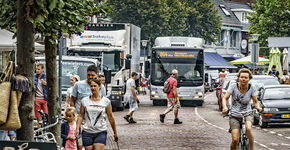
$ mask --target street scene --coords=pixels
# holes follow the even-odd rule
[[[56,0],[44,1],[22,0],[12,1],[0,0],[0,150],[28,149],[43,150],[116,150],[154,149],[233,150],[290,150],[290,29],[290,0],[166,0],[160,1],[140,0],[74,0],[70,1]]]

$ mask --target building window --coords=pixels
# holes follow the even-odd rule
[[[225,45],[226,41],[226,30],[222,30],[220,36],[220,45],[223,46]]]
[[[226,16],[230,16],[230,12],[226,10],[225,5],[219,5],[222,10]]]
[[[242,12],[242,23],[248,23],[248,19],[246,18],[247,14],[246,12]]]
[[[237,47],[237,35],[238,35],[236,31],[231,31],[230,45],[230,47]]]

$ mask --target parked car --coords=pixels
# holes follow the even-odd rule
[[[283,123],[290,122],[290,85],[273,85],[271,86],[264,86],[260,91],[258,98],[261,105],[264,109],[262,113],[258,114],[257,113],[254,115],[254,119],[262,128],[267,127],[269,123]]]
[[[275,76],[265,75],[253,75],[252,81],[251,79],[249,83],[251,83],[255,86],[257,90],[261,89],[261,87],[269,85],[280,85],[280,83],[278,79],[279,78],[273,77]]]

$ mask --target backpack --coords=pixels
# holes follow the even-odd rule
[[[170,84],[170,80],[169,79],[171,78],[169,78],[164,82],[163,91],[164,93],[169,94],[171,90]]]

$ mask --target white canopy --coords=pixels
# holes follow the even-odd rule
[[[0,28],[0,51],[9,51],[16,50],[17,48],[16,43],[16,39],[13,39],[13,33],[6,30],[1,30]],[[42,45],[37,43],[33,44],[35,45],[35,50],[44,50],[44,45]]]

